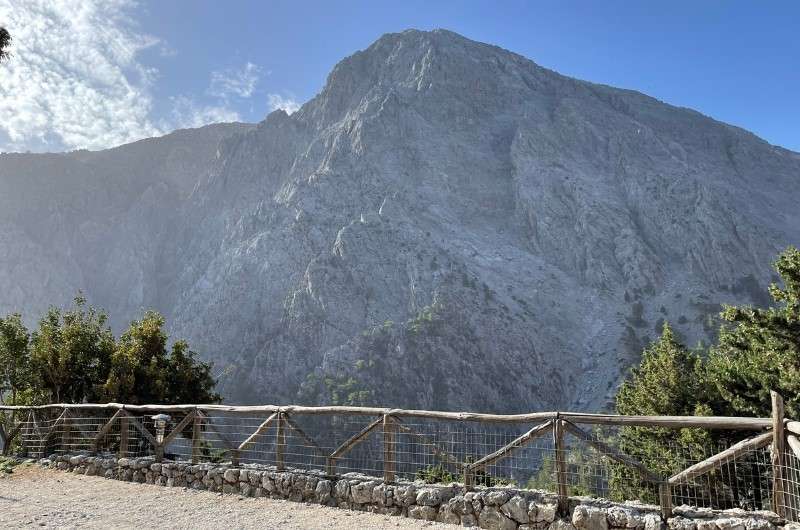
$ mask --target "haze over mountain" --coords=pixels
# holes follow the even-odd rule
[[[81,289],[92,303],[107,309],[119,328],[147,308],[162,310],[175,333],[216,364],[226,398],[236,402],[372,403],[390,406],[505,411],[565,408],[599,409],[648,340],[669,320],[689,345],[710,340],[708,320],[724,301],[763,304],[772,260],[787,244],[800,244],[800,154],[768,144],[748,132],[634,92],[567,78],[513,53],[442,30],[410,31],[387,35],[336,65],[321,93],[292,115],[277,110],[257,125],[225,124],[183,131],[105,151],[0,155],[0,312],[23,311],[30,321],[52,303],[65,304]]]

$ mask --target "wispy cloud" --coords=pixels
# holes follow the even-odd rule
[[[173,107],[172,114],[169,121],[162,124],[167,128],[187,128],[198,127],[212,123],[242,121],[239,113],[224,105],[205,105],[199,104],[193,99],[187,96],[180,96],[172,98]]]
[[[282,96],[281,94],[268,94],[267,99],[268,105],[270,112],[280,109],[285,110],[289,115],[300,109],[301,104],[291,96]]]
[[[0,67],[0,150],[60,150],[80,147],[101,148],[159,134],[163,131],[152,122],[149,115],[152,105],[150,89],[156,73],[138,60],[138,53],[158,43],[158,39],[138,31],[129,13],[135,4],[128,0],[113,0],[100,3],[87,0],[52,1],[48,0],[0,0],[0,19],[13,35],[13,59]]]
[[[216,99],[216,103],[211,105],[199,103],[195,97],[183,95],[172,98],[173,108],[170,124],[175,128],[197,127],[211,123],[241,121],[241,115],[231,107],[231,98],[249,99],[254,93],[260,78],[260,67],[251,62],[246,62],[241,68],[212,71],[207,94]]]
[[[212,72],[209,90],[210,94],[224,99],[234,96],[242,98],[248,98],[252,96],[260,78],[260,69],[255,63],[247,62],[239,69],[230,69]]]

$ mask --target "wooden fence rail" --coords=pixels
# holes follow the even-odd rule
[[[465,412],[452,412],[345,406],[324,406],[320,407],[264,405],[260,406],[202,405],[130,405],[114,403],[105,404],[54,404],[31,407],[17,406],[0,406],[0,411],[25,411],[49,409],[74,409],[115,410],[123,409],[131,413],[186,412],[197,410],[209,413],[251,414],[258,413],[279,413],[302,415],[389,416],[480,422],[485,423],[520,423],[551,420],[557,418],[577,424],[678,428],[692,428],[734,430],[760,430],[772,427],[772,418],[733,417],[717,416],[634,416],[564,412],[542,412],[506,415]]]
[[[287,431],[294,433],[319,456],[325,458],[325,472],[330,475],[336,474],[337,461],[376,432],[382,432],[384,481],[393,482],[396,476],[398,434],[412,436],[441,462],[455,466],[463,476],[465,487],[472,487],[476,473],[516,452],[540,437],[551,433],[555,450],[555,485],[562,510],[566,508],[568,490],[565,439],[566,433],[603,455],[637,472],[640,478],[658,488],[662,511],[667,518],[671,514],[672,486],[689,482],[721,465],[749,452],[771,445],[773,477],[773,510],[783,516],[785,491],[783,450],[786,444],[800,459],[800,422],[784,420],[783,399],[772,392],[773,415],[768,418],[697,416],[631,416],[566,412],[541,412],[509,415],[343,406],[308,407],[304,406],[157,405],[95,404],[53,404],[34,407],[0,406],[0,415],[8,416],[5,422],[0,421],[0,440],[6,453],[16,438],[37,438],[44,447],[59,426],[67,431],[63,440],[69,440],[70,433],[77,428],[91,440],[90,449],[98,452],[103,441],[118,424],[120,431],[119,456],[127,456],[129,448],[129,430],[134,429],[150,445],[157,460],[164,458],[164,448],[182,433],[191,431],[191,461],[201,461],[206,434],[213,433],[223,445],[233,464],[237,465],[241,454],[275,426],[274,448],[276,468],[284,470]],[[672,476],[666,477],[653,472],[635,458],[598,439],[577,425],[680,429],[687,428],[758,432],[752,436]],[[432,440],[403,423],[406,418],[501,424],[524,424],[531,425],[524,433],[502,447],[471,462],[460,462]],[[365,427],[330,451],[307,434],[292,417],[302,416],[364,416],[374,418]],[[241,444],[232,443],[209,419],[214,414],[250,415],[269,414]],[[173,413],[177,422],[169,433],[161,432],[157,438],[137,416],[150,413]],[[87,409],[114,413],[91,433],[74,421]],[[40,426],[36,415],[60,410],[61,414],[48,428]]]

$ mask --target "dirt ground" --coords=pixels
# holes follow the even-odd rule
[[[38,527],[53,528],[195,528],[325,529],[453,529],[458,527],[443,524],[417,521],[408,519],[272,499],[256,499],[181,488],[172,488],[123,482],[44,469],[31,465],[24,465],[16,468],[12,474],[0,476],[0,528]]]

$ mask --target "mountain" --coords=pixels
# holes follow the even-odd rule
[[[2,155],[0,164],[0,311],[41,312],[47,303],[66,303],[78,289],[112,314],[117,328],[151,306],[165,314],[174,332],[215,363],[226,398],[236,402],[373,403],[391,406],[512,412],[556,408],[599,409],[665,319],[691,344],[712,339],[710,321],[722,302],[763,304],[770,262],[786,245],[800,243],[800,156],[739,129],[638,93],[568,78],[500,48],[471,41],[450,31],[409,31],[388,35],[337,64],[320,93],[292,115],[277,110],[257,125],[215,125],[94,153]]]

